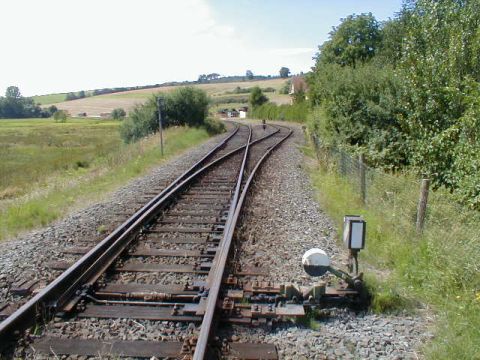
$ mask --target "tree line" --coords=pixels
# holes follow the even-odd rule
[[[307,77],[311,109],[310,128],[319,134],[325,145],[339,145],[358,153],[363,153],[371,165],[393,170],[410,169],[430,177],[436,187],[443,186],[451,190],[459,200],[475,208],[480,209],[480,175],[477,170],[480,165],[478,153],[480,140],[480,1],[407,0],[394,18],[385,22],[378,22],[372,14],[350,15],[331,31],[329,39],[319,47],[313,70]]]
[[[0,98],[0,118],[47,118],[53,115],[57,110],[56,106],[51,106],[45,109],[36,104],[32,98],[22,96],[18,87],[14,86],[11,86],[6,89],[5,96]]]

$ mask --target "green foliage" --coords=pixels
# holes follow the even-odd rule
[[[57,110],[53,115],[54,121],[60,123],[64,123],[67,121],[67,117],[68,115],[66,111],[62,110]]]
[[[330,32],[330,40],[326,41],[323,45],[319,47],[319,52],[316,57],[316,68],[321,67],[322,64],[326,64],[335,63],[344,66],[351,66],[355,67],[357,63],[364,63],[374,56],[380,44],[381,39],[381,35],[378,23],[372,13],[357,15],[351,15],[342,20],[341,24]]]
[[[318,107],[310,117],[310,127],[319,133],[324,141],[331,143],[342,144],[357,148],[362,148],[370,163],[381,166],[397,168],[406,164],[406,160],[408,148],[404,140],[400,124],[397,119],[402,113],[399,103],[399,84],[390,67],[379,68],[371,63],[357,66],[355,69],[351,67],[345,67],[335,64],[323,64],[322,69],[311,74],[309,78],[311,102]]]
[[[122,120],[124,119],[126,115],[126,111],[122,108],[117,108],[111,111],[111,117],[116,120]]]
[[[256,86],[257,87],[253,87],[250,93],[249,102],[252,108],[263,105],[264,103],[268,102],[268,98],[264,95],[260,87]]]
[[[396,169],[407,166],[430,177],[435,188],[444,187],[455,193],[458,200],[475,209],[480,209],[480,190],[476,168],[480,165],[476,150],[480,144],[477,138],[480,95],[480,29],[480,1],[442,1],[421,0],[406,2],[396,18],[379,25],[371,15],[349,16],[331,34],[330,39],[321,46],[314,71],[307,77],[309,84],[309,96],[313,105],[320,108],[312,116],[312,128],[318,129],[325,140],[350,146],[353,151],[366,153],[369,164]]]
[[[35,104],[33,98],[24,97],[22,96],[18,87],[14,86],[11,86],[6,89],[5,97],[0,97],[0,118],[19,118],[48,117],[52,115],[47,111],[43,111],[39,106]]]
[[[281,78],[288,78],[290,74],[290,69],[286,67],[281,67],[280,71],[279,69],[279,74]]]
[[[274,104],[269,102],[260,106],[254,107],[250,112],[249,116],[253,118],[259,119],[274,120],[281,120],[297,122],[306,122],[307,116],[309,110],[309,106],[307,102],[303,102],[298,104],[290,105],[285,104],[281,105]]]
[[[215,119],[211,118],[206,118],[206,119],[203,126],[208,133],[210,135],[214,135],[219,134],[227,130],[224,123]]]
[[[164,98],[164,108],[162,112],[162,123],[165,128],[174,125],[185,125],[193,127],[199,127],[204,125],[208,110],[209,100],[204,90],[192,87],[181,87],[172,92],[160,95]],[[129,117],[120,125],[120,132],[122,139],[127,143],[134,142],[142,138],[159,130],[157,102],[157,97],[151,97],[145,104],[135,106],[129,114]]]
[[[127,119],[123,121],[120,127],[120,137],[127,143],[131,143],[137,141],[146,136],[157,131],[159,127],[158,118],[158,112],[157,112],[155,99],[150,99],[143,105],[138,104],[131,110]]]
[[[280,89],[279,92],[279,94],[288,94],[290,93],[291,85],[291,80],[287,80]]]

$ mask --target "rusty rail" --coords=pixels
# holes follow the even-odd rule
[[[11,340],[36,323],[40,315],[52,315],[67,306],[73,306],[76,300],[71,301],[85,284],[92,284],[112,263],[125,249],[142,228],[143,224],[152,219],[163,207],[167,205],[169,200],[187,186],[197,177],[213,166],[227,159],[243,149],[247,149],[250,143],[251,135],[246,145],[237,148],[217,159],[205,165],[208,159],[225,145],[227,141],[233,137],[238,130],[238,126],[228,137],[195,164],[122,224],[51,283],[0,324],[0,347],[6,345]],[[253,144],[273,135],[279,131],[277,131],[251,142]],[[242,172],[246,161],[247,151],[245,151]],[[238,199],[238,194],[232,203],[236,203]],[[237,187],[242,184],[240,178]]]
[[[281,140],[269,148],[256,164],[249,176],[240,195],[240,189],[243,176],[239,176],[235,197],[239,200],[232,203],[223,238],[221,243],[222,245],[217,253],[214,262],[213,276],[208,282],[209,291],[207,301],[206,308],[194,354],[193,360],[201,360],[205,358],[209,340],[211,334],[214,317],[216,311],[218,298],[233,237],[236,225],[250,185],[259,167],[275,147],[277,147],[291,135],[293,131],[288,128],[289,132]],[[248,155],[246,150],[242,167],[241,174],[243,174],[244,166]]]

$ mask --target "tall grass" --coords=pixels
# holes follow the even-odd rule
[[[476,227],[480,222],[480,214],[460,207],[448,192],[441,190],[430,192],[426,225],[422,234],[417,234],[415,227],[416,208],[419,191],[419,181],[409,174],[388,174],[371,169],[367,170],[367,201],[365,205],[360,201],[358,177],[354,171],[341,173],[337,157],[328,152],[321,150],[318,157],[320,165],[310,169],[312,179],[317,191],[318,200],[337,224],[340,233],[342,217],[346,214],[362,214],[367,222],[367,249],[360,254],[361,260],[366,262],[389,275],[376,280],[375,291],[373,303],[375,310],[391,310],[419,301],[438,315],[436,335],[430,344],[425,345],[424,352],[428,359],[480,359],[480,234]],[[350,157],[344,164],[347,168],[356,161]],[[375,274],[369,274],[369,279],[373,278]]]
[[[168,158],[190,147],[197,145],[208,138],[208,132],[203,129],[180,127],[173,127],[164,131],[164,158],[160,155],[159,140],[158,135],[153,135],[133,144],[125,145],[120,144],[115,150],[104,153],[99,152],[98,157],[92,159],[88,167],[55,172],[49,177],[38,183],[33,181],[29,183],[30,191],[24,192],[23,196],[12,199],[3,200],[0,204],[0,240],[16,235],[22,231],[45,225],[62,216],[73,207],[82,206],[100,198],[135,177],[144,174],[151,167],[159,164]],[[115,129],[116,136],[118,137],[117,129]]]

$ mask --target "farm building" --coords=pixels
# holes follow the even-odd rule
[[[291,97],[292,104],[293,102],[294,95],[300,93],[298,92],[303,92],[305,95],[305,99],[309,100],[308,99],[307,94],[306,96],[308,90],[308,86],[303,76],[293,76],[291,80],[291,85],[289,94]]]

